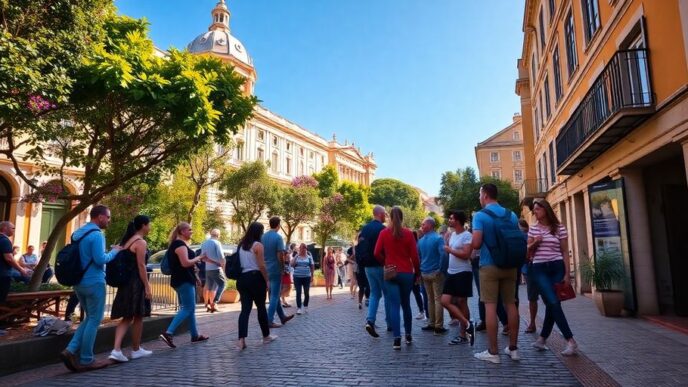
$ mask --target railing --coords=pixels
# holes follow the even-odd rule
[[[544,197],[546,195],[548,187],[548,180],[545,178],[541,178],[539,179],[525,179],[522,184],[519,190],[519,198],[522,200],[526,198],[540,197]]]
[[[635,109],[652,107],[654,103],[650,79],[647,49],[632,49],[634,50],[618,51],[605,67],[569,120],[559,133],[556,140],[557,152],[557,165],[559,169],[573,156],[584,143],[614,115],[624,109]],[[601,147],[601,151],[605,151],[607,147]]]
[[[177,309],[178,305],[177,295],[173,288],[170,285],[170,276],[157,272],[152,272],[148,274],[152,292],[151,309],[153,311],[168,309]],[[106,293],[105,316],[109,316],[111,311],[115,296],[116,296],[117,288],[107,286]]]

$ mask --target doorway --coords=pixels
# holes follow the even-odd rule
[[[59,200],[53,203],[44,203],[42,207],[42,211],[40,237],[41,242],[46,241],[52,231],[56,226],[60,218],[68,212],[69,208],[68,202],[63,200]],[[54,260],[57,253],[65,245],[66,233],[66,229],[63,229],[58,239],[55,247],[53,250],[50,261],[54,265]]]
[[[10,210],[12,194],[10,185],[4,177],[0,176],[0,221],[10,221]]]
[[[688,198],[688,187],[684,185],[675,185],[664,185],[662,188],[662,198],[667,237],[667,247],[669,258],[669,264],[673,288],[673,301],[674,313],[679,316],[688,316],[688,287],[683,282],[688,276],[688,240],[685,233],[685,220],[688,219],[688,203],[685,198]]]

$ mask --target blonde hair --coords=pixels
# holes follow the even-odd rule
[[[171,244],[178,238],[181,231],[188,229],[191,227],[189,223],[185,222],[180,222],[172,231],[170,234],[169,239],[169,244]]]
[[[400,207],[394,206],[390,213],[391,222],[390,223],[390,228],[394,237],[397,238],[401,238],[402,236],[403,213]]]

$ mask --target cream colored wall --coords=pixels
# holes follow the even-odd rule
[[[492,171],[500,171],[502,180],[511,181],[514,188],[518,189],[522,183],[526,179],[525,154],[525,150],[523,146],[523,131],[519,119],[510,129],[505,131],[494,138],[479,144],[476,148],[476,156],[478,167],[479,176],[492,176]],[[514,170],[521,170],[522,176],[522,181],[514,181]],[[499,153],[499,161],[493,162],[490,155],[494,152]],[[519,151],[521,156],[520,161],[514,159],[514,151]],[[514,132],[518,132],[518,140],[514,140]]]

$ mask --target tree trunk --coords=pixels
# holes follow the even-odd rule
[[[197,185],[195,189],[193,200],[189,210],[188,209],[187,217],[187,221],[190,225],[192,222],[193,214],[200,201],[201,196],[201,192],[203,187]]]
[[[92,203],[91,201],[82,201],[59,219],[55,227],[51,232],[47,240],[47,243],[39,262],[35,269],[29,285],[29,291],[36,291],[39,289],[43,275],[48,265],[54,248],[61,233],[69,222],[84,210],[89,207]]]
[[[286,231],[283,226],[283,228],[282,228],[286,235],[286,245],[287,247],[290,245],[292,237],[296,227],[292,227],[292,226],[285,222],[285,223],[287,226]]]

